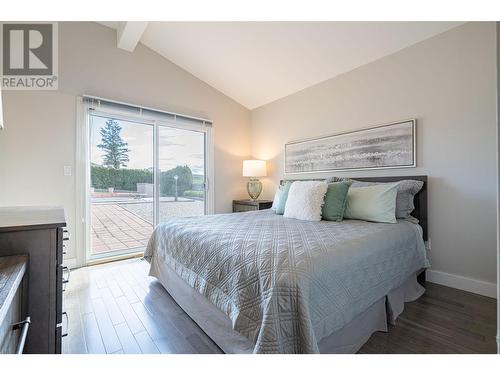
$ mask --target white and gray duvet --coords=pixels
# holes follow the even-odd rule
[[[254,353],[318,353],[318,341],[343,327],[355,317],[402,283],[413,273],[427,265],[423,240],[419,226],[406,221],[390,224],[371,223],[355,220],[346,220],[340,223],[327,221],[312,222],[286,218],[269,210],[253,212],[173,219],[156,227],[147,247],[144,257],[166,263],[188,284],[208,299],[231,319],[234,330],[255,342]]]

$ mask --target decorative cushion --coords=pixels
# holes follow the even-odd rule
[[[418,220],[410,216],[415,207],[414,204],[414,196],[423,188],[423,181],[413,180],[403,180],[396,182],[370,182],[360,181],[346,177],[338,177],[336,176],[327,178],[327,183],[343,181],[353,181],[352,187],[356,187],[371,186],[383,184],[391,184],[398,183],[398,191],[396,201],[396,218],[405,219],[410,219],[418,222]]]
[[[349,188],[348,193],[346,209],[344,214],[344,218],[364,220],[368,221],[386,223],[397,223],[395,214],[397,190],[398,186],[397,184],[377,184],[372,186],[356,187],[353,185]]]
[[[274,197],[271,209],[276,210],[277,205],[279,200],[282,193],[283,187],[281,184],[277,189]]]
[[[292,184],[292,182],[290,181],[286,181],[284,185],[282,186],[281,190],[281,194],[280,194],[275,207],[275,213],[281,215],[283,215],[285,210],[285,206],[287,201],[289,191]],[[274,206],[274,201],[273,204]]]
[[[403,180],[396,182],[385,183],[377,182],[366,182],[353,180],[352,187],[359,187],[379,185],[388,185],[397,184],[396,211],[396,218],[404,219],[408,219],[415,207],[414,204],[414,196],[422,189],[423,185],[423,181],[413,180]]]
[[[347,201],[347,196],[349,188],[353,182],[349,181],[342,181],[328,184],[328,188],[325,196],[324,203],[322,210],[322,217],[324,220],[335,221],[342,221],[344,214]]]
[[[284,217],[293,218],[301,220],[316,221],[320,221],[325,196],[328,186],[325,181],[294,181],[289,190],[284,213]]]

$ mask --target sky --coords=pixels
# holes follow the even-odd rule
[[[181,129],[165,127],[159,127],[159,166],[162,171],[168,170],[180,165],[188,165],[194,174],[204,174],[204,133]],[[136,169],[149,169],[153,167],[153,126],[134,122],[120,120],[116,120],[122,128],[121,132],[121,136],[124,141],[128,143],[130,161],[127,165],[127,168]],[[91,159],[92,163],[102,165],[103,161],[103,151],[97,147],[101,142],[100,130],[105,124],[108,118],[97,116],[91,116]]]

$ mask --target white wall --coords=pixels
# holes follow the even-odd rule
[[[131,53],[116,48],[116,31],[95,23],[77,22],[59,24],[59,91],[3,91],[5,128],[0,133],[0,206],[25,205],[64,205],[70,231],[74,232],[76,217],[75,177],[63,177],[63,165],[75,166],[76,95],[89,94],[213,120],[215,143],[215,212],[230,212],[232,200],[246,196],[245,182],[241,174],[241,161],[250,153],[250,112],[245,108],[141,44]],[[69,244],[68,259],[75,255],[74,237]]]
[[[343,176],[418,175],[429,175],[429,231],[432,241],[431,260],[433,272],[429,276],[443,283],[458,285],[485,294],[496,295],[496,155],[496,43],[494,23],[469,23],[342,75],[252,111],[252,153],[254,157],[270,160],[270,177],[265,180],[264,193],[267,198],[272,198],[275,186],[283,176],[283,146],[288,141],[334,133],[414,117],[418,119],[417,136],[418,168],[409,169],[332,173]]]

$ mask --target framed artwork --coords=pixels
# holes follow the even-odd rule
[[[285,174],[311,173],[340,170],[354,170],[416,167],[416,119],[411,119],[342,133],[305,140],[290,142],[285,145]]]

